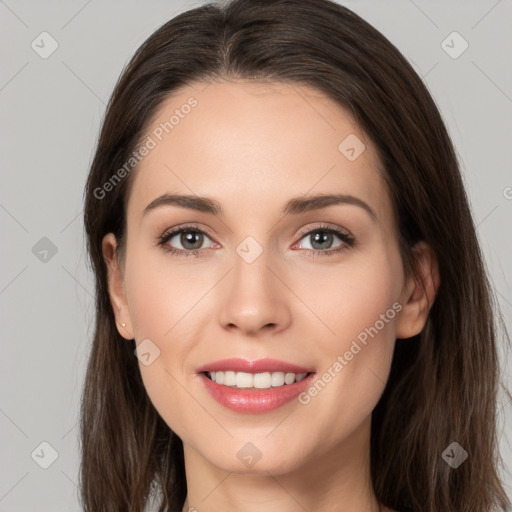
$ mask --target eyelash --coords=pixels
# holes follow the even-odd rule
[[[308,230],[301,231],[299,240],[308,235],[318,232],[323,232],[332,233],[338,236],[344,243],[344,244],[335,249],[329,250],[302,249],[315,257],[321,254],[323,256],[332,256],[338,254],[355,245],[355,240],[352,236],[345,233],[338,229],[322,225]],[[184,232],[195,232],[200,233],[209,237],[209,234],[193,225],[187,225],[164,233],[159,239],[157,245],[162,247],[165,252],[172,255],[187,257],[197,256],[205,249],[188,250],[174,249],[166,246],[166,243],[177,234]]]

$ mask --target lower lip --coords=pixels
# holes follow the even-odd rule
[[[219,403],[227,408],[237,412],[248,413],[259,413],[268,412],[277,409],[282,406],[291,401],[310,386],[314,373],[308,374],[305,378],[298,382],[277,387],[273,387],[266,389],[252,389],[236,388],[218,384],[207,377],[204,373],[200,373],[199,377],[212,397]]]

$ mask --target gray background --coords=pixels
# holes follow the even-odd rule
[[[0,290],[1,332],[2,338],[0,404],[1,447],[0,511],[80,511],[77,498],[78,450],[78,406],[93,326],[93,281],[86,264],[82,219],[82,193],[106,103],[121,70],[140,44],[161,24],[182,11],[202,4],[197,1],[86,1],[50,2],[0,0],[1,46],[0,106],[2,127],[1,148],[0,222],[2,228]],[[512,332],[512,268],[510,228],[512,215],[512,139],[512,1],[342,1],[381,31],[401,50],[427,84],[442,113],[456,146],[478,229],[478,233],[507,328]],[[512,496],[512,453],[510,442],[512,427],[512,404],[503,399],[500,406],[501,448],[508,470],[503,476],[508,494]],[[59,43],[56,51],[44,60],[30,45],[45,30]],[[450,50],[441,44],[454,31],[458,31],[470,47],[455,59],[444,50],[459,53],[463,40],[448,38]],[[51,462],[52,448],[59,456],[46,470],[39,465]],[[510,354],[502,362],[510,368]]]

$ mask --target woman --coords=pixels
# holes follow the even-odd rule
[[[393,511],[455,512],[505,510],[509,503],[498,477],[495,412],[498,379],[492,296],[452,143],[437,108],[425,86],[397,49],[380,33],[348,9],[327,0],[235,0],[224,5],[208,4],[181,14],[161,27],[142,45],[121,76],[109,104],[85,191],[85,225],[90,256],[96,279],[96,325],[82,403],[80,483],[84,510],[143,511],[158,496],[158,511]]]

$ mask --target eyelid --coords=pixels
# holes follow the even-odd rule
[[[204,228],[194,224],[186,224],[184,225],[179,225],[175,227],[167,229],[159,238],[162,239],[169,235],[174,235],[179,233],[182,231],[196,231],[208,235],[211,239],[212,235],[209,228]]]
[[[312,227],[308,227],[302,228],[299,232],[297,236],[301,238],[316,231],[333,231],[337,233],[348,237],[352,237],[351,233],[347,230],[335,225],[330,225],[324,222],[319,225]]]

